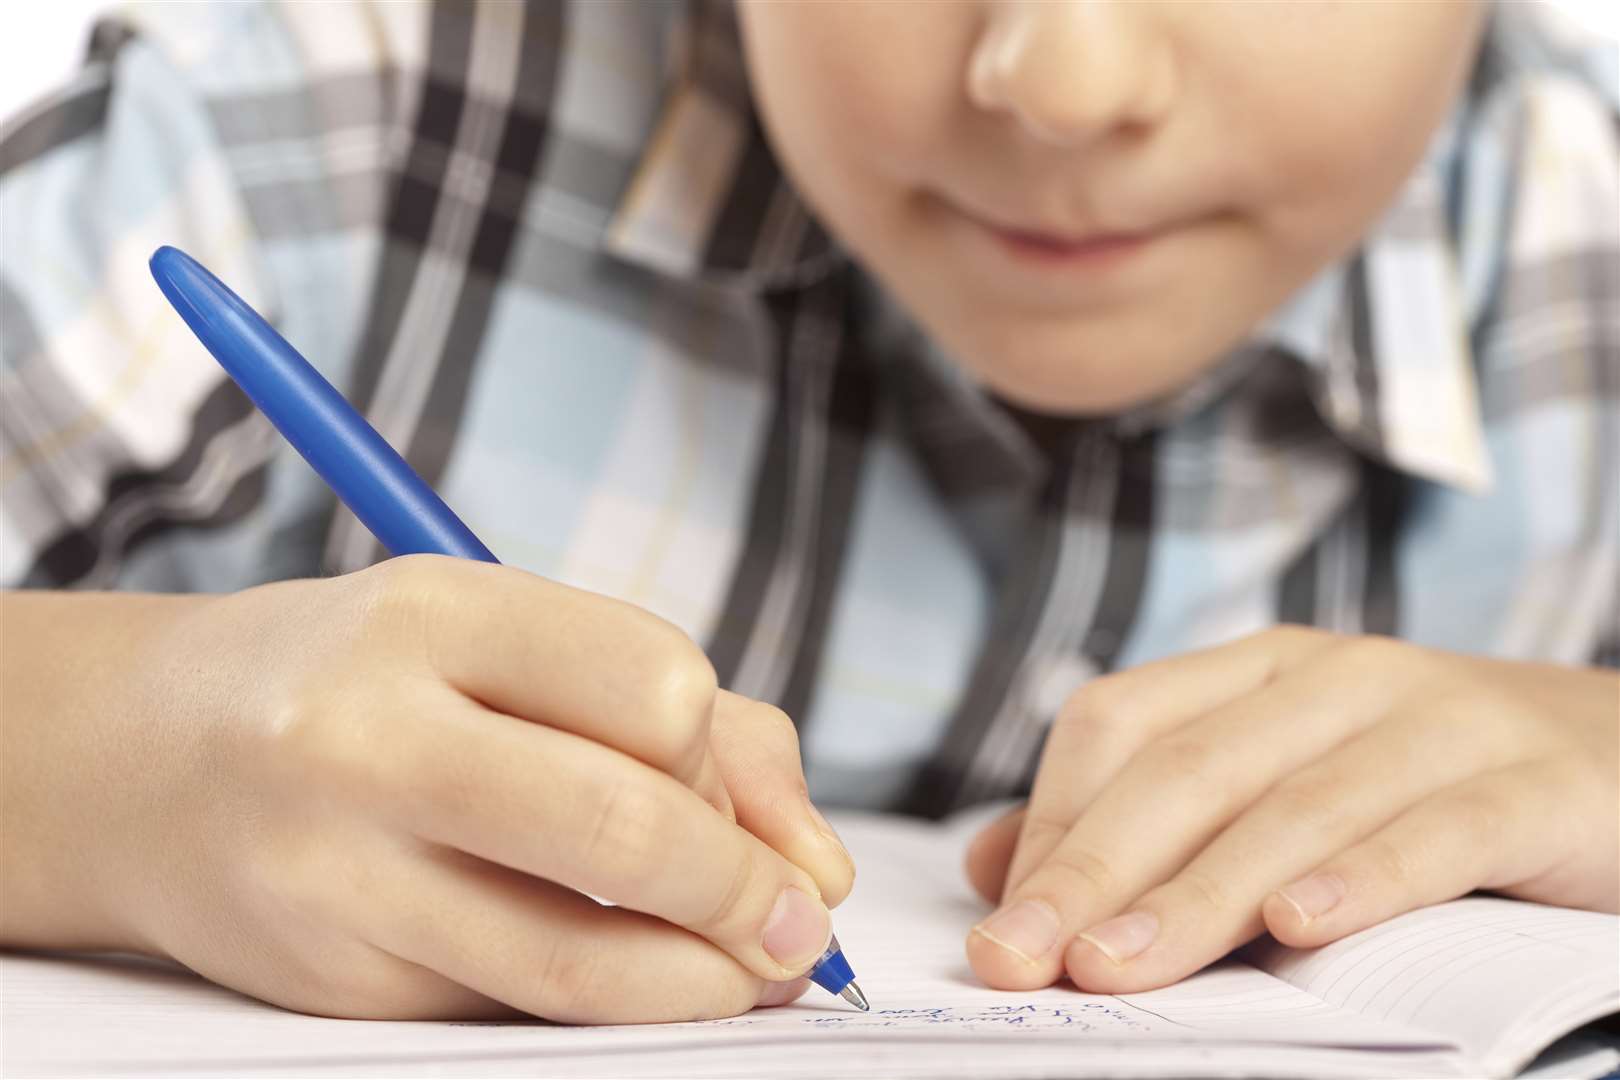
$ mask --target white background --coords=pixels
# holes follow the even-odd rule
[[[67,78],[79,65],[90,25],[96,13],[114,6],[105,0],[0,0],[0,118],[6,118]],[[1508,0],[1508,2],[1550,2],[1614,37],[1620,37],[1620,5],[1606,0]],[[1452,0],[1403,0],[1411,3],[1448,2]]]

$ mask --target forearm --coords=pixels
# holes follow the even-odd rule
[[[146,643],[176,617],[207,597],[111,593],[7,592],[0,595],[0,945],[71,948],[140,948],[119,911],[122,898],[107,889],[109,861],[139,857],[123,840],[144,781],[141,761],[162,750],[163,736],[150,728]]]

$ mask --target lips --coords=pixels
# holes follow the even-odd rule
[[[1076,234],[1021,227],[1010,227],[975,219],[975,223],[1018,262],[1041,267],[1070,267],[1088,272],[1106,269],[1127,261],[1146,248],[1161,234],[1162,230],[1118,231],[1099,231]]]
[[[1098,257],[1110,254],[1119,254],[1143,245],[1154,234],[1147,232],[1128,232],[1096,233],[1075,237],[1024,229],[1006,229],[994,226],[989,226],[1003,242],[1017,250],[1033,255],[1060,258]]]
[[[1121,228],[1084,228],[1050,227],[1040,224],[1015,222],[1011,217],[979,211],[951,201],[958,213],[992,236],[1002,246],[1018,256],[1039,261],[1084,262],[1109,262],[1140,249],[1166,230],[1165,226]]]

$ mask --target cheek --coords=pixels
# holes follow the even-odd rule
[[[1274,237],[1303,255],[1322,262],[1352,246],[1414,168],[1459,90],[1477,39],[1479,13],[1472,3],[1344,4],[1301,5],[1308,15],[1271,29],[1264,66],[1219,61],[1217,81],[1229,106],[1223,121],[1229,128],[1245,117],[1246,133],[1237,140],[1246,149],[1245,186],[1254,193],[1259,219],[1273,230]],[[1253,16],[1242,4],[1236,9],[1240,18]]]
[[[895,230],[907,191],[936,167],[937,149],[950,143],[948,127],[964,99],[958,82],[970,41],[970,28],[963,21],[968,9],[957,3],[917,4],[870,0],[800,3],[767,0],[740,8],[751,80],[771,142],[805,198],[857,252],[872,234]]]

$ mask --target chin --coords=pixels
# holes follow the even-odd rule
[[[1014,405],[1042,414],[1094,417],[1124,412],[1166,397],[1195,381],[1228,347],[1225,334],[1167,333],[1163,321],[1176,318],[1173,312],[1155,312],[1153,316],[1106,319],[1078,325],[1071,319],[1047,320],[959,308],[955,311],[939,310],[932,329],[943,348],[977,382]]]
[[[1006,401],[1032,412],[1054,415],[1094,417],[1120,413],[1165,396],[1192,381],[1203,368],[1197,365],[1186,371],[1122,359],[1108,364],[1072,359],[1016,364],[999,357],[995,362],[983,363],[980,356],[965,361],[963,367],[980,383]]]

